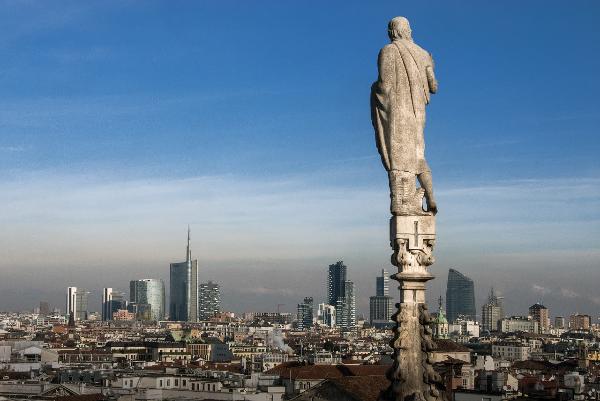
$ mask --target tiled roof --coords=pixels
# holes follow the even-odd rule
[[[298,380],[319,380],[333,378],[340,378],[350,376],[373,376],[384,375],[389,367],[384,365],[312,365],[290,366],[285,363],[265,372],[269,374],[277,374],[282,378],[290,378]]]
[[[435,342],[435,351],[440,352],[470,352],[469,348],[466,347],[451,340],[445,339],[437,339],[433,342]]]
[[[102,401],[107,399],[104,395],[100,393],[95,394],[77,395],[63,396],[55,398],[55,401]]]

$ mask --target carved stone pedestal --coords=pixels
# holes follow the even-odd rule
[[[430,359],[430,353],[433,349],[432,332],[430,328],[431,318],[427,310],[425,294],[425,283],[434,278],[426,268],[435,262],[432,254],[435,238],[435,218],[432,214],[418,216],[393,216],[390,221],[390,239],[393,250],[392,263],[399,271],[390,277],[399,282],[400,303],[396,305],[398,310],[392,317],[396,324],[391,345],[394,351],[392,368],[388,372],[388,378],[392,383],[380,399],[399,401],[419,400],[436,401],[443,399],[441,378],[433,370]]]

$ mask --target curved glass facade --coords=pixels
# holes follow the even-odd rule
[[[144,279],[140,280],[134,280],[130,282],[130,302],[140,305],[150,305],[150,314],[151,320],[164,320],[165,308],[165,290],[164,281],[157,279]]]
[[[474,293],[474,283],[471,279],[454,269],[449,269],[446,296],[446,308],[447,318],[449,322],[453,322],[460,316],[461,316],[469,320],[475,320],[476,316]]]

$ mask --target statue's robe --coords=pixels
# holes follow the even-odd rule
[[[418,174],[429,170],[424,154],[424,142],[425,108],[430,99],[430,92],[435,92],[436,81],[433,72],[433,61],[429,53],[411,41],[403,39],[398,39],[387,45],[380,51],[378,60],[379,78],[372,86],[371,97],[371,105],[372,119],[376,134],[376,143],[384,165],[387,171],[395,170],[412,172]]]

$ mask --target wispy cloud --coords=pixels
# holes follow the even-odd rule
[[[23,152],[27,149],[23,146],[4,146],[0,145],[0,152],[10,153],[14,153]]]
[[[350,264],[359,289],[360,309],[366,308],[373,277],[381,267],[390,266],[387,234],[388,198],[385,186],[347,186],[354,172],[338,172],[336,179],[325,178],[328,172],[317,172],[274,178],[253,178],[230,175],[177,178],[125,178],[110,174],[83,174],[33,173],[0,179],[0,223],[5,230],[0,231],[0,269],[14,280],[39,281],[39,286],[48,286],[59,276],[84,281],[100,267],[113,280],[125,274],[162,275],[169,263],[184,253],[182,244],[187,224],[192,224],[195,255],[199,255],[203,266],[232,266],[226,270],[211,268],[217,278],[241,276],[236,282],[247,284],[247,291],[234,291],[236,299],[264,297],[266,303],[281,297],[288,299],[314,293],[314,283],[324,281],[323,277],[297,279],[306,266],[322,266],[342,258]],[[576,275],[564,276],[564,266],[568,264],[573,272],[593,276],[592,266],[600,251],[588,238],[597,238],[597,204],[599,200],[598,180],[529,180],[439,189],[439,239],[433,273],[441,276],[448,267],[455,267],[479,281],[483,298],[488,294],[490,283],[506,294],[507,305],[543,295],[545,304],[552,299],[591,302],[592,291],[576,280]],[[274,282],[273,271],[292,272],[295,278],[293,289],[286,283],[290,276],[283,274]],[[269,273],[256,268],[265,265],[273,266]],[[64,280],[58,280],[56,291],[60,294]],[[561,282],[562,286],[553,290],[552,280]],[[52,274],[39,271],[40,264],[46,267]],[[539,279],[539,271],[544,271],[544,280]],[[565,212],[565,204],[574,205]],[[519,287],[520,293],[510,292]]]

